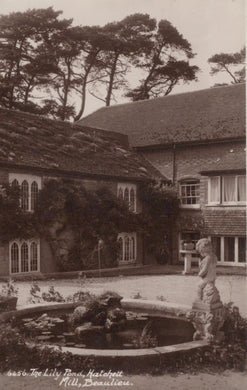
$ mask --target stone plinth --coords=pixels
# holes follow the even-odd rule
[[[204,288],[202,300],[198,299],[194,302],[192,306],[192,310],[187,314],[187,318],[191,321],[196,331],[194,334],[193,339],[196,340],[204,339],[208,341],[219,341],[224,338],[224,334],[220,330],[224,323],[225,317],[225,310],[223,305],[220,299],[219,293],[216,287],[212,284],[209,284]]]

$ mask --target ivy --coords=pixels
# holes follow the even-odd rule
[[[45,238],[49,243],[60,270],[65,271],[93,268],[97,266],[98,261],[99,239],[103,242],[101,253],[102,267],[111,267],[116,265],[118,248],[117,237],[120,232],[138,232],[142,234],[149,250],[156,247],[156,251],[164,246],[164,237],[170,234],[170,227],[173,222],[178,202],[174,189],[159,183],[142,184],[139,191],[143,207],[142,212],[138,214],[130,212],[126,204],[120,200],[108,189],[103,187],[95,190],[88,190],[78,181],[62,180],[47,180],[39,194],[37,206],[33,213],[24,212],[19,206],[20,189],[12,186],[1,187],[0,198],[0,237],[4,243],[14,239],[27,239],[37,236]],[[66,256],[61,255],[59,246],[62,239],[65,235],[71,241],[68,246]]]

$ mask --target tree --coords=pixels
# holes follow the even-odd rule
[[[238,52],[229,54],[225,53],[216,54],[209,58],[208,61],[211,65],[211,70],[210,74],[215,75],[221,72],[226,72],[231,78],[233,83],[239,83],[245,81],[245,66],[243,66],[245,63],[245,48],[243,48]]]
[[[71,87],[80,95],[80,105],[79,109],[77,113],[74,117],[74,121],[78,121],[83,114],[85,108],[87,87],[90,83],[94,85],[105,77],[106,77],[106,73],[104,69],[100,60],[100,54],[107,46],[105,35],[102,28],[98,26],[86,26],[84,27],[79,27],[77,30],[81,44],[81,51],[79,56],[76,62],[74,71],[75,79],[74,85]]]
[[[57,20],[62,11],[55,11],[50,7],[46,9],[33,9],[22,13],[18,12],[0,16],[0,85],[1,91],[0,100],[0,104],[10,108],[17,106],[24,109],[28,104],[31,91],[38,86],[49,84],[50,79],[50,75],[54,70],[56,63],[52,48],[51,42],[58,31],[62,31],[67,28],[71,24],[71,20]]]
[[[126,95],[127,97],[131,97],[133,101],[138,100],[148,99],[151,97],[163,96],[169,94],[172,90],[180,81],[187,82],[196,80],[196,74],[199,69],[197,66],[191,66],[188,60],[194,57],[190,44],[168,20],[161,20],[156,28],[151,41],[152,45],[150,50],[146,51],[142,57],[135,61],[135,65],[146,73],[146,76],[142,79],[137,87],[129,91]]]
[[[149,50],[151,43],[150,44],[151,33],[155,26],[155,20],[150,18],[149,15],[143,14],[134,14],[127,17],[121,21],[107,24],[104,28],[106,46],[104,49],[98,62],[98,69],[105,70],[106,76],[102,81],[106,86],[107,92],[105,98],[99,98],[105,102],[106,106],[110,105],[114,89],[115,90],[126,85],[126,75],[129,69],[130,59],[133,60],[145,52]],[[98,98],[95,94],[91,92],[94,96]]]

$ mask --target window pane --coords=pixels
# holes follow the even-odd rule
[[[134,237],[131,237],[130,242],[130,258],[131,260],[135,260],[135,241]]]
[[[222,260],[221,259],[221,238],[219,237],[211,237],[212,247],[213,245],[213,250],[217,257],[218,261]]]
[[[219,178],[217,177],[211,177],[210,180],[210,187],[209,202],[219,203],[220,201],[219,181]]]
[[[130,190],[130,211],[135,211],[135,192],[133,188]]]
[[[235,196],[235,177],[233,176],[225,176],[224,179],[224,187],[223,196],[224,202],[232,202],[236,201]]]
[[[246,177],[244,176],[239,176],[237,179],[237,189],[238,197],[238,201],[246,201]]]
[[[28,272],[28,247],[26,243],[23,243],[21,247],[21,272]]]
[[[38,248],[36,243],[32,242],[31,246],[30,247],[30,271],[37,271],[38,269]]]
[[[234,262],[234,246],[235,238],[233,237],[224,237],[224,261],[233,262]]]
[[[19,254],[18,245],[15,243],[13,243],[11,247],[11,273],[18,273],[19,271]]]
[[[246,262],[246,237],[239,237],[239,242],[238,244],[239,248],[239,252],[238,261],[241,262]]]
[[[29,189],[28,182],[25,180],[24,180],[21,185],[21,208],[26,211],[28,210],[28,195]]]
[[[123,245],[123,239],[120,237],[118,240],[118,246],[119,244],[118,251],[119,249],[118,256],[118,260],[121,261],[123,260],[123,248],[124,250]]]
[[[31,210],[35,210],[37,204],[38,196],[38,184],[34,181],[31,185]]]
[[[122,188],[119,188],[118,193],[118,198],[122,200],[123,200],[123,192]]]
[[[125,239],[125,247],[124,260],[127,261],[130,259],[130,240],[128,236],[126,236]]]
[[[128,188],[125,188],[124,193],[124,200],[128,206],[129,203],[129,192]]]

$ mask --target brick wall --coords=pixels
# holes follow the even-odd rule
[[[174,160],[173,150],[164,148],[162,150],[142,151],[145,157],[163,174],[171,180],[175,177],[175,183],[178,189],[180,180],[188,178],[198,178],[200,181],[200,210],[192,210],[181,209],[180,213],[178,217],[181,223],[178,223],[178,229],[174,229],[174,235],[172,244],[173,258],[173,262],[178,262],[179,255],[178,250],[179,233],[186,230],[199,231],[204,235],[241,236],[245,236],[246,229],[245,208],[237,206],[235,207],[223,206],[213,207],[207,206],[208,200],[208,178],[199,174],[199,172],[206,169],[206,167],[215,162],[226,154],[231,150],[236,151],[242,151],[245,147],[244,142],[228,142],[224,143],[218,143],[203,145],[176,146],[175,157]],[[204,227],[200,226],[203,221]]]
[[[216,161],[217,159],[222,157],[232,149],[235,151],[239,150],[243,150],[245,146],[244,142],[229,142],[225,143],[219,143],[203,145],[176,146],[176,151],[175,164],[176,180],[180,180],[189,176],[198,175],[199,171],[205,170],[206,166]],[[173,153],[172,149],[165,149],[142,152],[145,157],[163,174],[171,180],[173,177]]]

